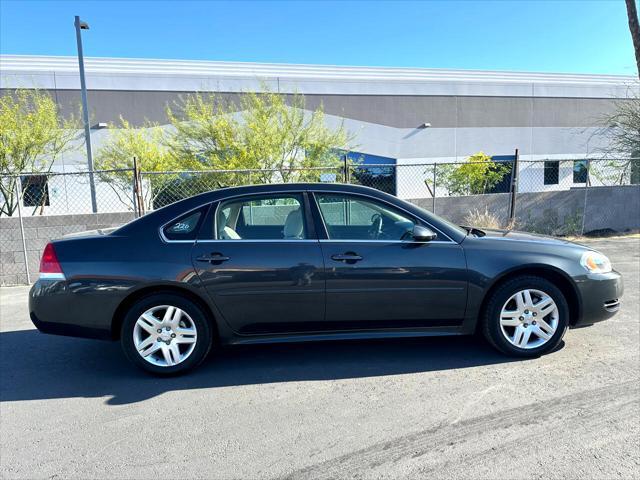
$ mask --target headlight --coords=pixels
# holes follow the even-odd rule
[[[588,251],[583,254],[581,258],[580,263],[585,269],[592,273],[607,273],[612,271],[611,261],[604,255],[598,252],[594,251]]]

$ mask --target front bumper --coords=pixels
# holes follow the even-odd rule
[[[621,275],[615,271],[605,274],[591,274],[583,276],[576,280],[580,302],[580,315],[576,322],[571,325],[574,327],[585,326],[611,318],[619,311],[623,294],[623,281]]]

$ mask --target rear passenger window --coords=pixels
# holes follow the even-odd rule
[[[230,200],[221,204],[217,211],[216,220],[217,238],[225,240],[301,240],[306,238],[306,230],[302,197],[296,194],[279,194],[256,197],[247,197]]]
[[[188,213],[166,225],[163,231],[165,237],[169,240],[195,240],[198,230],[204,216],[205,208],[204,208]]]

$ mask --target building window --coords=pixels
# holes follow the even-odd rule
[[[485,193],[506,193],[511,191],[512,174],[515,162],[515,155],[495,155],[491,157],[492,161],[501,166],[506,168],[505,172],[499,181],[494,184],[490,189],[487,189]]]
[[[630,172],[630,183],[633,184],[640,184],[640,159],[635,155],[633,156],[637,158],[635,158],[631,160]]]
[[[587,183],[587,160],[575,160],[573,163],[573,183]]]
[[[351,171],[350,179],[351,183],[372,187],[392,195],[396,195],[396,160],[391,158],[355,152],[348,152],[347,156],[354,165],[354,167]]]
[[[544,161],[544,185],[557,185],[559,182],[559,161]]]
[[[31,176],[21,176],[23,204],[26,207],[32,207],[49,206],[49,193],[48,189],[47,176],[43,175],[37,175]]]

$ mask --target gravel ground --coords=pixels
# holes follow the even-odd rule
[[[515,361],[501,356],[473,337],[239,347],[216,355],[189,376],[159,380],[134,370],[125,360],[118,344],[43,335],[34,330],[27,316],[27,288],[1,289],[0,370],[0,475],[4,478],[482,478],[640,478],[640,373],[639,328],[640,238],[588,242],[610,256],[616,269],[623,272],[626,290],[621,312],[613,319],[588,328],[569,331],[562,349],[537,360]]]

